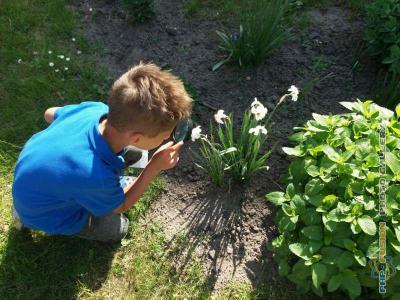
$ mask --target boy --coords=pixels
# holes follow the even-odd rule
[[[43,118],[50,124],[48,128],[34,135],[26,142],[16,164],[12,189],[13,201],[13,212],[16,223],[21,222],[23,226],[40,230],[50,234],[73,235],[88,239],[103,241],[118,241],[126,235],[129,221],[122,214],[135,204],[145,191],[149,184],[161,170],[173,168],[179,160],[179,151],[183,143],[168,142],[157,150],[139,176],[124,186],[120,181],[129,145],[146,150],[154,149],[169,138],[177,122],[190,116],[192,107],[192,100],[185,90],[181,80],[153,64],[139,63],[119,78],[113,85],[106,103],[89,101],[62,107],[52,107],[46,110]]]

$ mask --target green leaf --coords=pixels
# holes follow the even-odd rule
[[[343,278],[342,274],[339,274],[332,276],[328,283],[328,292],[332,292],[338,289],[339,287],[342,283]]]
[[[312,276],[312,280],[314,287],[318,288],[325,279],[327,272],[327,267],[322,263],[316,263],[311,266]]]
[[[353,251],[356,247],[356,243],[349,239],[345,239],[343,240],[345,248],[349,250],[349,251]]]
[[[285,276],[289,273],[290,269],[290,267],[286,261],[286,260],[281,259],[280,261],[279,259],[278,269],[279,273],[281,276]]]
[[[385,152],[386,163],[390,169],[393,173],[395,175],[396,175],[400,174],[400,162],[398,158],[392,153],[391,152],[387,152],[386,154]]]
[[[360,265],[365,267],[367,262],[366,263],[366,258],[363,253],[359,249],[355,249],[353,253],[354,253],[354,257]]]
[[[323,247],[321,250],[322,257],[322,261],[326,264],[331,264],[336,265],[338,257],[343,253],[343,252],[344,251],[337,247],[327,246],[329,247]]]
[[[296,215],[295,211],[294,210],[290,205],[286,204],[282,204],[282,209],[283,211],[287,216],[292,217]]]
[[[293,231],[296,227],[295,221],[294,223],[287,215],[283,215],[281,219],[279,220],[278,225],[279,231],[282,233],[286,231]]]
[[[307,209],[303,212],[305,213],[300,214],[300,217],[301,219],[307,226],[312,225],[320,224],[321,222],[321,215],[314,210],[316,209],[310,208]]]
[[[336,152],[333,148],[328,145],[324,145],[323,147],[323,151],[329,159],[335,162],[340,163],[342,162],[340,154]]]
[[[284,197],[284,194],[285,193],[276,191],[277,192],[272,192],[266,195],[267,200],[268,200],[276,205],[281,205],[285,202],[289,200]]]
[[[310,259],[312,255],[309,250],[309,246],[307,244],[297,243],[292,243],[294,244],[290,244],[289,247],[290,251],[293,253],[297,256],[306,260]]]
[[[320,179],[312,179],[306,184],[305,188],[305,192],[308,196],[317,195],[324,187],[324,185]]]
[[[314,240],[321,240],[323,236],[321,226],[315,225],[313,226],[307,226],[302,229],[301,228],[301,232],[309,239]]]
[[[343,278],[341,286],[342,286],[351,294],[355,296],[359,296],[361,293],[361,286],[359,281],[354,272],[350,270],[344,270],[342,273]]]
[[[329,214],[324,214],[322,217],[323,225],[324,223],[325,228],[331,232],[333,232],[336,228],[337,224],[338,223],[331,220],[329,220],[328,215]]]
[[[397,117],[400,117],[400,103],[398,104],[397,105],[395,109],[395,110]]]
[[[295,188],[293,183],[289,183],[286,188],[286,194],[287,194],[289,198],[293,198],[295,195]]]
[[[358,218],[357,221],[359,225],[364,232],[369,235],[375,235],[376,233],[377,228],[375,223],[371,217],[366,215],[365,215]]]
[[[353,254],[348,251],[344,251],[339,257],[337,263],[337,265],[341,271],[342,270],[345,269],[349,267],[353,264],[354,260],[353,258]]]
[[[282,147],[283,152],[291,156],[295,156],[299,157],[304,156],[305,153],[304,152],[299,145],[293,148],[287,147]]]
[[[369,259],[377,258],[379,251],[379,246],[378,241],[373,241],[368,248],[366,255]]]

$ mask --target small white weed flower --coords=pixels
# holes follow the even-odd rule
[[[292,98],[292,101],[297,101],[298,99],[299,91],[297,87],[293,85],[287,90],[291,93],[289,94]]]
[[[80,55],[82,52],[79,50],[77,50],[77,54]]]
[[[237,148],[235,147],[232,147],[228,148],[225,150],[223,150],[219,153],[222,155],[233,152],[237,151]]]
[[[59,71],[59,69],[55,69],[55,72],[58,73]]]
[[[36,51],[33,52],[34,55],[38,55],[38,52]]]
[[[57,57],[61,59],[64,59],[64,55],[58,55]]]
[[[22,59],[20,58],[17,60],[18,64],[22,63]]]
[[[49,49],[48,54],[52,54],[52,51],[50,50]]]
[[[54,65],[53,61],[52,63],[51,61],[49,64],[50,67],[53,67]]]
[[[201,137],[201,127],[200,125],[192,129],[191,136],[191,138],[193,142]]]
[[[70,57],[66,57],[65,59],[66,61],[70,61]]]
[[[70,68],[67,67],[65,67],[64,70],[66,71]]]
[[[91,8],[89,8],[89,12],[92,12],[94,10]]]
[[[263,126],[259,125],[255,127],[250,129],[249,132],[249,133],[253,134],[257,136],[261,133],[263,134],[267,134],[267,129]]]
[[[74,37],[71,39],[73,43],[74,41],[75,43],[76,39]]]
[[[216,114],[214,114],[214,118],[216,122],[220,124],[224,124],[223,119],[228,118],[228,117],[224,112],[224,110],[218,110]]]

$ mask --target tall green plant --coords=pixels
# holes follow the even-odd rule
[[[299,91],[294,85],[289,89],[289,93],[283,96],[268,117],[265,118],[268,111],[266,107],[255,98],[249,110],[244,112],[240,129],[236,135],[233,123],[233,114],[226,115],[223,110],[219,110],[214,116],[216,122],[220,124],[216,130],[211,126],[210,133],[210,137],[200,133],[201,129],[199,126],[192,130],[192,140],[200,139],[200,155],[193,153],[197,158],[197,166],[207,173],[216,185],[221,186],[231,182],[231,180],[238,182],[246,182],[258,171],[269,168],[266,164],[275,146],[268,150],[266,150],[267,135],[269,128],[271,118],[279,105],[290,95],[293,101],[297,101]]]
[[[123,0],[123,5],[129,20],[134,23],[143,22],[151,18],[155,15],[154,4],[154,0]]]
[[[383,271],[388,275],[386,283],[387,296],[400,297],[400,274],[394,272],[400,269],[400,125],[400,105],[396,109],[396,113],[375,104],[371,101],[358,102],[341,102],[351,113],[332,115],[313,114],[313,119],[301,127],[295,127],[296,131],[289,139],[297,144],[293,147],[283,147],[284,152],[296,158],[289,165],[285,191],[277,191],[267,194],[267,199],[279,207],[275,220],[278,225],[279,235],[268,246],[278,264],[279,273],[295,283],[300,292],[312,291],[322,297],[325,292],[346,291],[352,300],[360,296],[362,287],[371,288],[370,294],[378,290],[379,278],[371,278],[371,266],[376,265],[380,246],[377,222],[386,222],[383,231],[386,236],[386,258],[391,257],[391,263],[383,264]],[[384,205],[380,202],[382,187],[386,196]],[[382,155],[385,157],[386,169],[382,167]]]
[[[220,39],[220,48],[227,52],[227,57],[213,66],[214,71],[224,64],[230,61],[238,62],[240,66],[252,64],[256,65],[262,62],[275,48],[279,47],[288,35],[287,31],[283,24],[283,20],[288,7],[288,0],[260,0],[258,1],[250,1],[247,9],[241,14],[239,32],[230,35],[223,31],[215,31]]]

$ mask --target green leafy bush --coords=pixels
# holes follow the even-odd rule
[[[154,6],[154,0],[123,0],[123,5],[125,10],[128,17],[131,22],[143,22],[149,19],[155,15]]]
[[[376,55],[381,57],[382,63],[389,65],[389,71],[400,74],[400,0],[377,0],[367,6],[366,23],[366,34],[367,48],[370,55]]]
[[[283,25],[283,21],[285,13],[288,8],[288,0],[261,0],[259,1],[250,1],[246,9],[241,15],[241,21],[238,33],[229,34],[222,31],[216,31],[221,40],[220,48],[227,52],[228,56],[213,66],[214,71],[224,64],[232,60],[240,65],[260,64],[271,51],[280,46],[287,36],[287,31]]]
[[[386,255],[391,256],[393,266],[400,271],[400,125],[399,121],[400,105],[396,109],[396,113],[375,104],[371,101],[358,102],[341,102],[351,113],[332,115],[313,114],[313,118],[301,127],[294,127],[298,131],[289,137],[291,141],[296,142],[296,146],[282,148],[288,155],[296,157],[289,165],[285,192],[277,191],[267,194],[267,199],[280,207],[276,215],[279,234],[268,246],[278,264],[280,274],[295,283],[299,291],[304,292],[312,291],[322,297],[324,292],[345,291],[353,299],[360,295],[363,286],[378,291],[378,280],[370,276],[369,264],[377,257],[379,248],[378,221],[386,222]],[[400,296],[400,272],[386,282],[387,295]],[[383,178],[386,183],[386,215],[380,215],[379,183]],[[386,132],[386,172],[381,175],[380,162],[383,147],[380,142]]]

